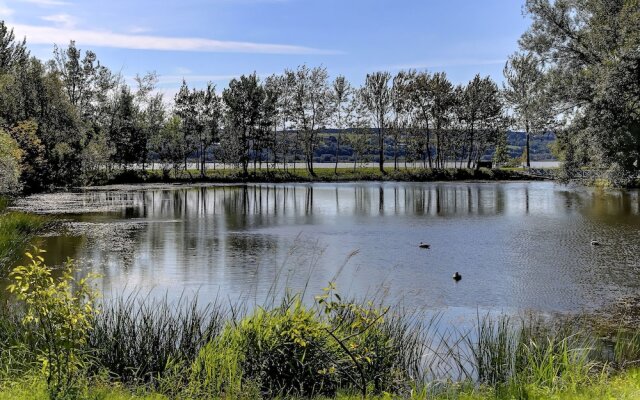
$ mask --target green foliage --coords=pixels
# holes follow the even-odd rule
[[[0,129],[0,193],[13,193],[17,192],[22,188],[19,180],[21,173],[21,164],[22,152],[17,142],[7,133],[4,130]]]
[[[322,295],[315,297],[322,313],[328,316],[330,325],[326,332],[342,351],[336,361],[343,380],[348,380],[353,385],[365,396],[371,389],[374,393],[391,392],[398,392],[405,388],[401,385],[408,383],[409,366],[397,361],[402,360],[402,348],[396,340],[392,331],[385,329],[384,318],[390,308],[377,308],[372,302],[362,305],[352,302],[344,302],[339,294],[335,292],[335,285],[331,282]]]
[[[551,1],[544,0],[526,0],[525,12],[532,22],[530,27],[520,40],[521,47],[546,63],[547,79],[550,83],[545,96],[559,107],[573,133],[569,139],[575,148],[577,167],[588,166],[602,171],[605,178],[615,185],[629,185],[640,172],[640,154],[638,145],[640,141],[640,82],[637,78],[640,71],[640,26],[637,22],[640,17],[640,3],[636,0]]]
[[[15,260],[19,254],[21,254],[29,240],[47,224],[47,218],[32,214],[17,212],[8,212],[10,213],[0,214],[0,271],[6,265]]]
[[[310,309],[303,306],[299,296],[287,296],[280,305],[271,309],[259,308],[251,315],[238,322],[230,322],[221,333],[203,348],[192,366],[190,380],[192,393],[201,395],[231,397],[256,389],[267,398],[284,395],[293,396],[335,395],[339,390],[356,391],[366,396],[370,393],[410,393],[412,381],[421,379],[423,344],[420,327],[403,322],[402,316],[391,316],[385,321],[389,308],[377,307],[372,303],[344,302],[331,283],[316,299],[316,305]]]
[[[493,160],[494,164],[498,166],[502,165],[506,165],[509,163],[510,159],[508,151],[506,134],[499,134],[496,138],[496,144],[495,151],[493,156]]]
[[[42,175],[46,169],[46,162],[44,156],[45,148],[37,134],[38,126],[37,122],[32,120],[18,122],[11,130],[11,134],[20,147],[21,151],[23,165],[22,170],[21,180],[25,183],[27,190],[39,189],[44,186],[43,177]]]
[[[26,254],[30,261],[29,265],[16,267],[10,275],[11,283],[8,289],[25,308],[22,322],[24,329],[28,331],[39,344],[37,352],[42,372],[46,378],[48,390],[52,398],[61,398],[72,395],[78,388],[79,378],[83,372],[87,362],[85,347],[89,333],[92,328],[95,314],[95,300],[98,293],[89,285],[93,275],[79,279],[75,278],[76,269],[74,263],[69,259],[60,270],[55,272],[44,264],[44,258],[40,255],[45,252],[36,248],[33,256],[30,252]]]
[[[306,396],[316,394],[334,394],[337,388],[338,378],[336,371],[337,350],[331,343],[325,332],[328,326],[316,316],[314,312],[304,307],[298,296],[283,300],[282,304],[272,310],[258,309],[250,316],[235,324],[229,324],[216,339],[203,348],[192,367],[191,383],[198,392],[213,395],[223,395],[231,398],[249,389],[257,386],[262,394],[268,397],[283,395],[293,395]]]
[[[166,297],[161,300],[150,300],[146,297],[138,297],[133,295],[125,298],[119,298],[103,303],[100,314],[95,320],[88,339],[88,346],[92,351],[93,362],[90,369],[93,374],[104,370],[125,384],[141,384],[153,386],[164,392],[179,383],[186,383],[187,374],[185,371],[196,358],[201,348],[220,333],[226,314],[221,306],[215,303],[202,306],[196,301],[181,301],[172,305]]]

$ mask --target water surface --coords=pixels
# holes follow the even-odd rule
[[[100,287],[106,295],[134,289],[175,297],[197,291],[202,300],[241,297],[261,302],[277,280],[296,290],[307,286],[309,294],[316,294],[338,273],[338,288],[342,293],[355,296],[384,295],[390,303],[400,301],[412,308],[451,311],[459,315],[476,315],[478,310],[514,311],[573,312],[603,306],[622,297],[635,294],[640,287],[640,197],[637,191],[603,191],[568,187],[548,182],[512,183],[366,183],[211,186],[121,186],[63,194],[41,195],[26,199],[21,206],[47,213],[62,213],[68,221],[65,231],[41,238],[51,261],[58,262],[69,256],[79,260],[87,268],[101,273]],[[458,270],[464,278],[456,284],[451,277]],[[432,245],[428,251],[417,247],[421,240]],[[591,239],[598,239],[603,246],[590,246]]]

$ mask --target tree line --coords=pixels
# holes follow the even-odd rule
[[[488,149],[503,142],[508,123],[503,92],[490,78],[477,76],[466,85],[453,85],[444,73],[401,71],[394,75],[384,71],[368,74],[362,87],[354,87],[343,75],[331,80],[325,67],[302,66],[263,78],[254,73],[234,79],[220,92],[211,82],[204,88],[192,88],[185,80],[171,104],[157,92],[158,76],[154,73],[136,76],[132,85],[100,63],[94,51],[80,51],[72,41],[66,48],[55,47],[52,60],[44,62],[30,56],[25,41],[17,41],[10,27],[0,23],[0,126],[4,132],[1,140],[14,142],[11,155],[20,154],[20,180],[28,191],[41,190],[53,186],[88,183],[116,169],[137,165],[144,169],[152,162],[158,162],[166,172],[185,170],[189,162],[196,160],[202,177],[206,174],[206,163],[212,161],[235,164],[246,174],[259,165],[268,167],[303,160],[310,174],[314,175],[314,154],[327,128],[336,129],[336,169],[341,146],[350,145],[355,159],[375,151],[380,170],[384,172],[386,146],[393,148],[393,168],[399,168],[401,153],[404,160],[422,161],[426,168],[444,168],[447,162],[455,162],[461,167],[474,168]],[[3,180],[17,182],[15,173]]]
[[[425,168],[475,168],[490,149],[498,162],[506,159],[506,130],[518,130],[526,132],[525,163],[530,166],[529,136],[552,131],[558,136],[557,152],[565,160],[564,171],[569,178],[584,166],[601,171],[615,183],[625,185],[637,178],[640,167],[640,40],[640,0],[527,0],[524,9],[533,23],[520,39],[520,51],[509,57],[504,69],[504,82],[500,86],[490,78],[477,75],[468,84],[454,85],[444,72],[405,70],[393,74],[383,71],[368,74],[358,87],[341,75],[331,79],[325,67],[302,66],[265,77],[252,74],[233,79],[221,91],[210,83],[204,88],[194,88],[184,82],[174,99],[166,99],[157,91],[158,77],[154,72],[135,77],[132,84],[100,63],[95,53],[78,49],[73,41],[65,48],[55,47],[52,59],[45,62],[30,55],[25,40],[17,40],[9,27],[0,23],[0,191],[21,185],[30,191],[97,181],[116,170],[136,166],[144,169],[151,163],[159,163],[167,174],[187,169],[189,161],[197,161],[200,176],[206,174],[207,161],[238,165],[245,175],[258,166],[287,168],[288,162],[303,161],[310,174],[314,175],[314,156],[329,127],[334,131],[336,172],[341,148],[351,147],[354,162],[368,154],[378,163],[380,171],[400,168],[402,161],[420,162]]]

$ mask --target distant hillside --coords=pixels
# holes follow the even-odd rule
[[[551,151],[549,145],[555,141],[556,137],[554,133],[546,133],[548,134],[532,136],[530,144],[532,161],[537,161],[556,160]],[[335,162],[336,146],[336,137],[340,130],[328,129],[321,136],[323,140],[322,144],[316,148],[314,160],[317,162]],[[526,135],[522,132],[512,132],[510,131],[507,138],[509,155],[513,158],[521,157],[524,150]],[[349,145],[343,142],[340,147],[339,157],[342,162],[353,161],[353,151]],[[385,159],[393,159],[393,150],[391,140],[386,140],[387,146],[385,152]],[[377,157],[375,150],[373,148],[367,158],[372,160]],[[489,159],[493,156],[494,149],[490,149],[486,154],[484,159]],[[400,148],[400,158],[404,158],[404,150]]]
[[[550,132],[543,135],[532,136],[530,141],[531,155],[531,159],[534,161],[539,161],[554,160],[556,159],[551,152],[549,145],[551,145],[556,139],[556,135]],[[522,155],[526,141],[526,136],[524,132],[508,132],[508,136],[507,140],[509,148],[510,157],[520,157]]]

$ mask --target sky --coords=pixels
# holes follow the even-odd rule
[[[26,37],[31,53],[42,59],[51,59],[54,43],[64,47],[72,38],[82,50],[93,50],[102,64],[121,73],[129,80],[137,73],[155,71],[160,75],[159,88],[169,96],[174,94],[184,78],[191,86],[202,87],[210,80],[222,89],[231,78],[254,72],[264,76],[303,64],[326,67],[331,76],[344,75],[355,85],[361,84],[367,73],[382,70],[393,72],[408,68],[445,72],[454,83],[466,83],[477,74],[489,75],[500,83],[505,60],[518,48],[517,40],[530,24],[522,14],[523,0],[190,0],[177,1],[129,0],[92,1],[81,0],[0,0],[0,19],[13,28],[18,38]]]

